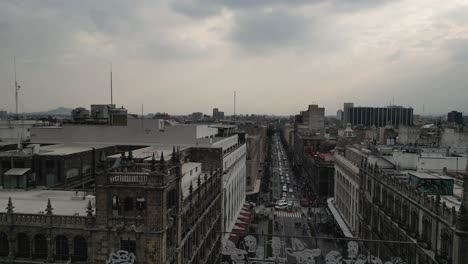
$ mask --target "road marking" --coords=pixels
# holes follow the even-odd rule
[[[279,217],[292,218],[302,218],[302,214],[299,212],[292,212],[290,213],[286,211],[275,211],[275,215]]]

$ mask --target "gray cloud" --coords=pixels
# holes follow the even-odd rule
[[[305,38],[308,22],[303,16],[293,15],[282,9],[264,13],[256,12],[253,14],[249,12],[241,14],[235,17],[237,22],[230,36],[231,40],[240,45],[246,49],[256,51],[268,50],[268,49],[287,45],[289,46],[293,46],[302,39]]]
[[[468,64],[468,38],[464,38],[466,39],[455,39],[451,40],[446,43],[446,47],[449,52],[451,55],[451,59],[452,61],[457,63],[458,64]]]
[[[198,18],[201,17],[212,16],[218,14],[223,7],[233,10],[244,10],[261,8],[292,7],[322,4],[329,5],[330,9],[336,12],[348,12],[377,7],[389,2],[391,0],[254,0],[256,1],[248,0],[172,0],[171,5],[175,11],[185,15]]]
[[[387,101],[389,97],[403,98],[414,106],[424,101],[438,106],[437,111],[463,104],[462,98],[466,98],[466,63],[468,59],[468,21],[464,15],[467,9],[451,2],[444,4],[443,10],[436,9],[440,5],[436,0],[420,5],[408,0],[403,5],[390,0],[175,0],[166,1],[90,0],[73,1],[51,0],[0,0],[0,87],[11,87],[11,58],[16,54],[21,75],[22,99],[28,110],[43,110],[56,106],[76,106],[108,100],[107,88],[108,84],[107,61],[113,60],[115,73],[114,90],[119,101],[131,110],[138,112],[143,102],[147,111],[189,112],[195,109],[207,112],[215,102],[228,113],[231,108],[232,89],[239,90],[239,108],[246,112],[281,113],[290,114],[308,104],[312,98],[327,107],[327,112],[333,112],[340,101],[355,100],[371,105]],[[0,108],[12,109],[14,93],[1,91]],[[443,99],[423,97],[432,89],[436,91],[430,94]],[[269,99],[264,102],[255,99],[266,94]],[[448,92],[456,97],[451,104]],[[319,82],[321,87],[310,87]],[[302,94],[294,98],[289,94]]]

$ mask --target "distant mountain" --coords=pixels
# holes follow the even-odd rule
[[[31,115],[45,115],[50,116],[70,116],[73,109],[71,108],[62,107],[58,107],[58,108],[51,110],[42,112],[38,112],[28,113]]]

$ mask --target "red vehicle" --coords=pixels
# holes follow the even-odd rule
[[[311,200],[308,198],[303,198],[302,200],[301,198],[300,205],[303,206],[307,206],[310,204]]]

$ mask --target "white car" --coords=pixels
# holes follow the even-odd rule
[[[292,193],[293,191],[293,189],[291,188],[289,188],[289,193]]]
[[[277,205],[276,204],[275,209],[282,210],[287,209],[288,208],[288,204],[285,204],[281,205]]]
[[[285,184],[282,189],[284,193],[285,192],[287,191],[287,188]]]

